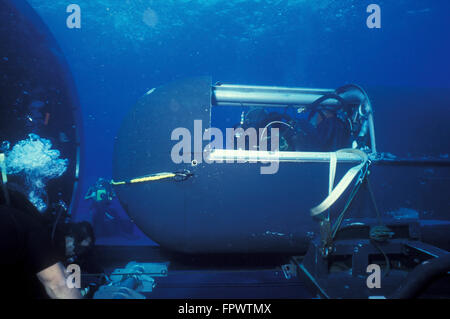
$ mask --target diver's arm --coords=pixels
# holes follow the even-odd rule
[[[86,200],[92,198],[96,197],[95,196],[95,193],[92,188],[93,187],[89,188],[84,198]]]
[[[84,198],[85,200],[93,198],[95,198],[95,195],[93,194],[91,195],[88,196],[87,194]]]
[[[68,288],[66,281],[65,270],[61,263],[59,262],[37,273],[37,277],[44,286],[47,293],[50,298],[55,299],[82,299],[81,294],[79,289],[75,288]]]

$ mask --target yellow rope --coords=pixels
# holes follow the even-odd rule
[[[123,185],[127,183],[123,181],[121,182],[114,182],[112,179],[111,184],[114,185]]]
[[[156,174],[144,177],[132,179],[130,182],[131,183],[137,183],[150,181],[154,181],[168,178],[172,178],[176,176],[176,174],[172,173],[160,173]]]
[[[174,174],[176,173],[172,173],[162,172],[164,173],[159,173],[146,176],[132,179],[129,181],[118,181],[120,182],[111,181],[112,186],[113,185],[118,185],[131,184],[147,182],[151,181],[155,181],[169,178],[173,178],[178,175]]]

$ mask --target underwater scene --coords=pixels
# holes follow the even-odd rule
[[[1,271],[11,272],[12,292],[34,299],[408,299],[448,299],[450,295],[450,129],[450,19],[450,2],[445,0],[155,0],[0,0],[0,223]],[[174,305],[174,313],[199,315],[270,314],[270,303],[222,304],[216,309],[182,303]]]

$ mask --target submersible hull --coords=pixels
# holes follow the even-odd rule
[[[261,89],[266,96],[263,101],[251,98],[254,87],[239,87],[250,94],[240,97],[240,88],[232,99],[228,92],[234,90],[233,86],[212,86],[210,77],[184,80],[160,87],[145,94],[125,118],[116,138],[113,162],[113,181],[122,181],[157,173],[187,170],[193,173],[192,177],[178,183],[168,179],[142,183],[116,185],[116,191],[121,203],[136,225],[163,248],[185,253],[304,253],[311,239],[319,234],[319,223],[310,216],[311,208],[319,204],[328,194],[330,165],[328,161],[312,163],[281,161],[276,174],[261,174],[261,167],[269,165],[265,163],[206,163],[203,151],[210,141],[204,141],[198,146],[192,139],[190,159],[197,159],[197,164],[190,162],[175,164],[171,156],[172,149],[179,140],[171,140],[172,132],[178,128],[185,128],[192,134],[191,138],[201,136],[205,129],[211,127],[211,115],[215,109],[229,105],[235,107],[252,106],[255,101],[261,105],[269,101],[272,107],[277,99],[271,99],[274,92],[280,96],[284,103],[295,103],[298,99],[307,101],[303,94],[329,94],[326,90]],[[430,183],[430,191],[423,188],[424,182],[417,184],[430,169],[420,164],[422,168],[390,166],[377,167],[371,179],[374,186],[375,197],[380,199],[378,206],[385,218],[394,218],[396,222],[417,222],[421,224],[422,240],[444,247],[448,247],[447,233],[450,228],[448,218],[442,210],[442,202],[434,200],[435,193]],[[356,197],[348,214],[346,223],[359,222],[375,217],[373,203],[366,189]],[[355,164],[340,160],[337,165],[336,182]],[[347,189],[333,206],[333,217],[342,210],[349,193]],[[417,207],[421,211],[435,211],[437,220],[421,220],[423,214],[405,207]],[[448,167],[432,169],[431,171],[442,176],[448,176]],[[194,120],[201,120],[202,129],[195,128]],[[223,100],[217,102],[217,95]],[[421,197],[415,196],[420,191]]]
[[[184,182],[160,181],[117,186],[116,191],[123,206],[135,223],[152,239],[165,248],[187,253],[279,253],[305,251],[308,243],[318,229],[317,222],[310,217],[310,209],[319,203],[328,193],[328,163],[281,163],[276,174],[262,175],[260,169],[263,163],[210,163],[200,160],[196,166],[191,163],[174,164],[171,157],[172,148],[178,141],[171,140],[172,131],[178,128],[188,128],[194,138],[194,120],[202,120],[203,131],[211,126],[211,81],[208,77],[182,81],[158,88],[141,99],[124,120],[115,144],[113,171],[113,180],[118,181],[160,172],[171,172],[187,169],[194,175]],[[203,154],[197,154],[192,141],[192,158],[201,159]],[[350,168],[349,164],[342,164],[338,172]],[[210,142],[203,141],[202,149]]]

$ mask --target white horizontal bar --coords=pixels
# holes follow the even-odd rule
[[[278,152],[264,151],[238,150],[216,149],[208,153],[208,160],[213,161],[224,161],[259,162],[274,162],[278,161],[287,162],[329,162],[331,157],[329,152],[292,152],[280,151]],[[361,157],[356,154],[343,152],[337,152],[336,154],[338,162],[346,162],[353,163],[362,161]]]

